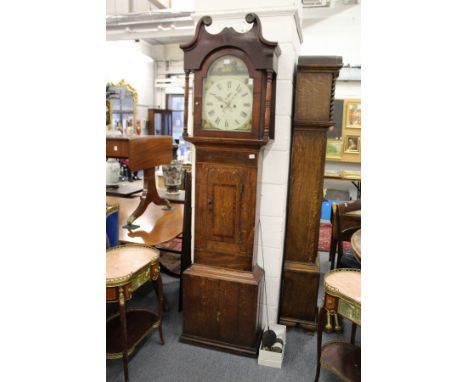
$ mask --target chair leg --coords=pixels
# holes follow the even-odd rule
[[[330,248],[329,256],[330,266],[330,270],[334,269],[335,259],[336,255],[336,251],[337,241],[333,238],[332,237]]]
[[[163,289],[162,279],[161,274],[159,274],[157,280],[152,280],[153,288],[154,288],[158,303],[158,313],[160,322],[159,325],[159,333],[161,344],[164,345],[163,331],[162,327],[163,319],[164,304]]]
[[[183,308],[183,275],[181,271],[181,273],[179,285],[179,300],[178,311],[181,312]]]
[[[356,334],[357,324],[353,322],[352,325],[351,337],[350,342],[351,344],[355,344],[355,340]]]
[[[119,307],[120,317],[121,331],[122,353],[122,357],[124,373],[124,378],[125,382],[128,382],[129,379],[128,366],[127,331],[126,309],[123,287],[119,287]]]
[[[336,268],[339,268],[340,266],[341,259],[343,255],[343,244],[342,240],[338,240],[338,246],[337,257]]]

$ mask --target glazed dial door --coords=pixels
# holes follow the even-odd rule
[[[241,59],[232,55],[224,55],[211,64],[206,77],[203,81],[202,127],[204,130],[246,132],[250,132],[252,128],[253,92],[253,80],[249,75],[247,67]]]

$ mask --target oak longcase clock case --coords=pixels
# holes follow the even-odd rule
[[[193,41],[180,46],[184,52],[184,68],[186,76],[185,110],[188,110],[188,85],[190,72],[194,74],[194,118],[193,135],[189,136],[186,129],[188,117],[186,112],[184,138],[196,146],[195,196],[195,244],[194,263],[184,274],[184,320],[182,341],[250,356],[256,356],[262,329],[261,312],[263,270],[257,266],[254,256],[254,245],[259,158],[260,150],[273,136],[275,88],[277,61],[280,51],[277,43],[265,40],[262,35],[260,20],[256,14],[248,14],[245,20],[253,26],[248,32],[240,33],[231,28],[224,28],[219,34],[210,34],[206,29],[212,22],[211,17],[204,17],[198,22]]]

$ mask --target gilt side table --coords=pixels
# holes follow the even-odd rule
[[[123,359],[123,364],[125,381],[128,382],[128,358],[133,352],[138,344],[155,328],[159,328],[160,341],[164,345],[162,326],[163,287],[159,269],[159,251],[149,246],[137,245],[125,245],[108,249],[106,255],[106,302],[119,302],[119,312],[108,319],[106,327],[106,359]],[[139,309],[131,309],[127,311],[125,303],[132,298],[132,294],[141,286],[151,279],[157,298],[158,309],[157,314],[151,311]]]
[[[315,382],[319,382],[320,368],[323,367],[329,370],[343,380],[349,382],[360,382],[361,378],[361,348],[355,344],[355,337],[357,325],[361,325],[361,273],[359,269],[349,268],[339,268],[326,273],[324,280],[324,303],[320,309],[317,333],[317,364]],[[322,335],[326,313],[334,314],[338,314],[352,322],[352,330],[350,343],[341,341],[330,342],[322,345]]]

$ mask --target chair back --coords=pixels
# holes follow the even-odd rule
[[[349,228],[356,227],[361,228],[361,218],[360,214],[352,214],[352,212],[361,211],[361,199],[355,201],[338,204],[334,204],[332,210],[332,233],[336,239],[343,235],[343,231]],[[341,240],[349,241],[349,239],[342,238]]]
[[[115,246],[119,245],[119,205],[106,205],[106,240],[107,238],[106,248],[111,248]]]
[[[338,256],[337,263],[338,265],[343,254],[343,241],[350,241],[352,234],[361,228],[361,215],[352,212],[361,211],[361,200],[359,200],[332,205],[332,214],[331,218],[332,228],[332,234],[330,252],[331,269],[334,269],[335,265],[335,254],[338,246]]]

